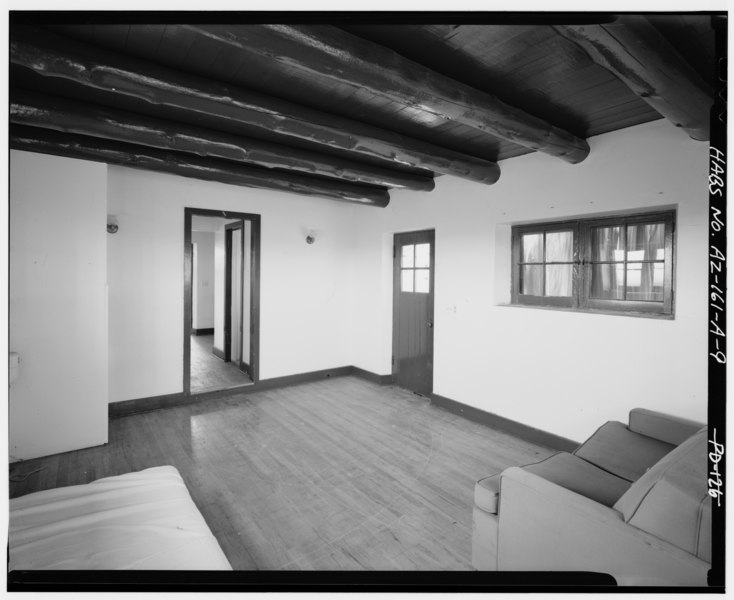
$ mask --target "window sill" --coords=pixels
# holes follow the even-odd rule
[[[642,318],[660,320],[675,320],[675,314],[665,314],[638,312],[628,311],[630,312],[598,309],[583,309],[567,307],[523,304],[511,303],[501,303],[494,305],[498,307],[508,307],[525,309],[555,311],[584,314],[601,315],[624,317]]]

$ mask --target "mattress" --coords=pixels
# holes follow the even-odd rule
[[[231,566],[190,496],[178,471],[173,466],[162,466],[99,480],[86,484],[41,491],[10,500],[9,549],[9,570],[113,570],[117,569],[162,570],[230,570]]]

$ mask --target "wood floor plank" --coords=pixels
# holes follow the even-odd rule
[[[235,569],[344,570],[471,570],[471,515],[475,480],[510,466],[540,461],[553,452],[470,421],[435,406],[422,397],[396,387],[382,386],[350,376],[243,395],[235,393],[214,400],[111,419],[108,445],[11,464],[10,497],[50,488],[89,482],[98,478],[170,463],[178,468],[198,507]]]

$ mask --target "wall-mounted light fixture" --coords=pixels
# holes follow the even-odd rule
[[[117,222],[117,219],[115,215],[108,215],[107,220],[107,232],[111,234],[115,233],[119,230],[119,226]]]
[[[318,232],[314,229],[306,226],[301,226],[300,230],[302,235],[305,239],[306,243],[310,245],[314,243],[316,240]]]

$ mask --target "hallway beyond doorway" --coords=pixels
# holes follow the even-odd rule
[[[212,353],[214,336],[210,335],[191,335],[191,393],[197,393],[230,388],[245,385],[251,383],[250,377],[245,373],[241,371],[231,362],[225,362]]]

